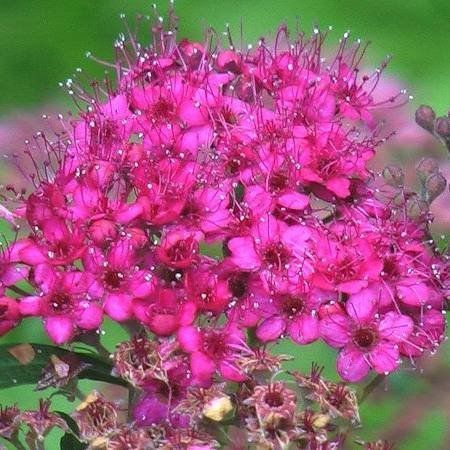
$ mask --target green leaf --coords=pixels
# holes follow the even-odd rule
[[[74,435],[79,436],[79,429],[77,424],[73,418],[68,414],[64,412],[60,411],[55,411],[55,413],[59,415],[67,424],[70,429]]]
[[[127,385],[125,381],[111,375],[112,365],[104,360],[87,353],[70,351],[55,346],[40,344],[4,344],[0,346],[0,389],[12,387],[27,384],[36,384],[40,378],[43,370],[51,361],[51,357],[55,356],[59,358],[70,355],[75,355],[81,361],[90,365],[77,376],[81,379],[87,379],[125,386]]]
[[[79,430],[77,425],[75,421],[69,415],[65,413],[60,411],[56,411],[57,414],[63,418],[69,427],[72,433],[68,432],[61,438],[60,443],[60,450],[83,450],[87,448],[87,444],[81,443],[77,438],[79,435]]]
[[[85,444],[81,442],[71,433],[68,433],[64,434],[60,441],[60,450],[83,450],[87,448],[87,444]]]

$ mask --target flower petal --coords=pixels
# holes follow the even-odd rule
[[[351,382],[355,382],[359,381],[365,377],[370,371],[370,367],[365,358],[363,353],[357,349],[349,347],[342,350],[339,355],[337,359],[336,367],[339,374],[344,380]]]

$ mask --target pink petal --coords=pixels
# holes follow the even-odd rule
[[[178,330],[177,337],[179,343],[182,349],[186,352],[191,353],[200,350],[202,344],[202,340],[201,333],[195,327],[191,326],[185,326],[187,327],[182,327]]]
[[[388,312],[381,321],[379,325],[379,333],[381,337],[387,340],[394,342],[398,342],[405,341],[409,337],[413,330],[414,323],[410,317],[392,312]]]
[[[346,302],[346,310],[349,316],[357,322],[362,323],[368,322],[372,320],[374,316],[377,311],[377,303],[373,296],[373,292],[364,290],[360,293],[353,294]]]
[[[392,344],[385,342],[381,342],[369,354],[371,363],[375,371],[381,374],[394,371],[397,367],[399,363],[399,352],[397,348]]]
[[[72,319],[69,317],[52,316],[47,318],[44,323],[44,328],[47,333],[54,343],[60,345],[69,341],[72,337],[74,332],[74,328],[72,323]]]
[[[305,208],[309,203],[309,198],[307,195],[303,194],[293,191],[281,195],[278,198],[278,203],[283,206],[287,208],[297,210],[301,210]]]
[[[321,338],[330,345],[337,348],[345,346],[349,341],[351,336],[350,331],[350,322],[348,317],[342,314],[332,314],[327,316],[320,321],[320,327],[319,327]]]
[[[350,294],[354,294],[358,292],[364,288],[367,287],[368,283],[366,280],[353,280],[345,282],[337,284],[337,288],[338,290],[344,293]]]
[[[131,317],[132,313],[132,300],[130,296],[125,294],[109,294],[105,300],[104,306],[104,310],[112,319],[120,322],[127,320]]]
[[[212,360],[202,352],[195,352],[191,354],[190,363],[192,373],[194,377],[201,381],[206,381],[210,380],[216,369],[214,361]]]
[[[344,348],[338,356],[336,365],[339,375],[345,380],[351,382],[357,382],[364,378],[370,371],[370,367],[365,358],[363,353],[357,349],[351,348]]]
[[[78,327],[83,329],[90,330],[95,330],[101,325],[103,317],[103,312],[102,308],[98,305],[94,304],[89,304],[86,308],[82,308],[76,323]]]
[[[41,314],[41,312],[43,297],[37,296],[28,296],[30,297],[25,297],[20,300],[19,307],[20,313],[25,316],[37,316]]]
[[[295,225],[288,228],[283,232],[282,237],[282,241],[293,253],[296,257],[301,258],[303,257],[307,248],[305,242],[311,237],[311,232],[309,228],[305,226],[299,225]]]
[[[195,303],[193,302],[188,302],[184,304],[183,304],[180,310],[179,317],[178,316],[180,326],[184,326],[191,325],[194,320],[195,320],[197,311],[197,307]]]
[[[341,177],[337,177],[331,179],[326,182],[326,187],[331,191],[337,195],[338,197],[343,198],[347,197],[351,194],[349,189],[350,185],[350,181],[348,179]]]
[[[219,364],[219,370],[221,375],[227,380],[237,382],[241,382],[246,380],[247,376],[235,366],[231,364],[227,361],[221,361]]]
[[[154,333],[159,336],[169,336],[175,332],[179,326],[177,318],[174,314],[152,314],[148,322],[148,326],[150,330]]]
[[[256,227],[256,236],[259,240],[258,245],[263,245],[269,242],[276,240],[287,227],[286,224],[276,219],[272,215],[267,215],[262,218],[265,219],[259,221]]]
[[[281,334],[285,331],[286,326],[286,322],[282,317],[278,316],[273,316],[266,319],[257,327],[256,332],[256,337],[263,342],[273,341],[279,338]]]
[[[288,333],[292,340],[302,345],[311,343],[319,338],[319,320],[315,317],[306,314],[302,314],[291,322],[288,326]]]
[[[38,264],[34,269],[34,279],[39,286],[45,293],[49,293],[56,279],[56,274],[52,267],[48,264]]]
[[[147,296],[153,292],[155,288],[155,283],[153,275],[150,272],[141,271],[134,273],[130,283],[128,287],[130,292],[131,292],[135,298],[143,298]]]
[[[25,278],[29,274],[29,269],[25,267],[17,267],[11,264],[3,268],[3,271],[0,275],[0,282],[5,285],[10,286]]]
[[[260,266],[260,261],[259,257],[255,251],[253,238],[249,237],[239,237],[231,239],[228,243],[228,247],[232,254],[232,261],[239,267],[245,270],[257,270]]]
[[[137,217],[142,214],[143,208],[140,203],[134,203],[132,204],[127,204],[122,207],[116,212],[114,216],[117,221],[122,224],[127,224],[133,220]]]
[[[30,244],[20,250],[20,260],[28,264],[33,265],[44,263],[48,260],[43,254],[41,250],[38,246],[34,244]]]
[[[426,284],[418,280],[408,279],[403,281],[397,285],[397,291],[399,299],[404,303],[408,305],[415,306],[419,306],[425,304],[429,301],[429,292],[430,290]]]

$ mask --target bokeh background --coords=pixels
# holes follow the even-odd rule
[[[414,107],[422,103],[430,103],[439,114],[444,114],[450,106],[450,1],[444,0],[176,0],[181,36],[200,40],[205,27],[212,26],[220,33],[228,22],[237,41],[246,44],[273,33],[280,22],[286,22],[294,27],[297,22],[307,31],[317,24],[323,28],[333,25],[328,42],[332,46],[346,30],[351,29],[352,36],[373,42],[369,49],[369,59],[374,67],[389,53],[393,58],[386,74],[404,85],[414,96],[412,103],[399,114],[412,123]],[[0,0],[0,155],[20,150],[21,142],[42,126],[41,114],[74,108],[57,84],[71,76],[76,67],[83,67],[88,74],[101,78],[104,68],[84,58],[86,50],[107,61],[113,57],[112,42],[124,28],[118,13],[125,12],[131,24],[137,13],[152,14],[149,0]],[[405,368],[378,387],[361,407],[362,427],[354,437],[366,440],[382,437],[396,441],[398,450],[450,449],[450,387],[449,374],[450,346],[446,344],[439,353],[420,363],[416,370]],[[406,125],[406,148],[399,150],[395,144],[383,150],[381,157],[395,159],[405,166],[428,152],[443,158],[445,152],[412,124]],[[308,369],[313,360],[325,365],[325,373],[332,378],[337,378],[334,369],[335,353],[318,344],[302,348],[281,344],[279,352],[295,354],[296,360],[288,368]],[[0,340],[0,344],[18,342],[48,342],[37,322],[29,320]],[[32,392],[32,385],[0,391],[0,403],[7,404],[17,402],[21,408],[34,408],[40,395]],[[449,229],[448,212],[450,205],[447,198],[441,199],[438,209],[439,224],[436,230],[439,239]],[[119,327],[106,323],[104,342],[110,349],[125,335]],[[74,407],[59,397],[54,397],[55,409],[67,411]],[[162,16],[166,13],[168,2],[160,1],[157,7]],[[49,450],[58,449],[57,435],[48,444]],[[6,166],[0,167],[0,182],[8,175]],[[82,382],[81,388],[85,393],[93,386]]]

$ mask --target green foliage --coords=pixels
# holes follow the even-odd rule
[[[125,385],[124,381],[111,375],[112,366],[104,361],[94,356],[79,352],[66,350],[58,347],[40,344],[18,345],[4,344],[0,346],[0,389],[3,389],[28,384],[35,384],[40,378],[44,369],[50,362],[53,354],[60,358],[69,355],[76,355],[79,361],[90,365],[79,374],[79,378],[106,382],[112,384]],[[18,357],[15,350],[19,350],[20,356]]]

